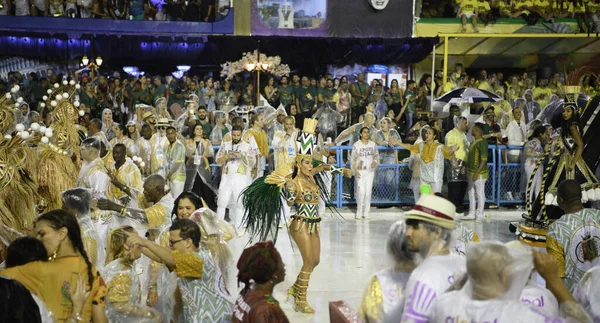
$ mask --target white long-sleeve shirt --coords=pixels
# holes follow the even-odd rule
[[[517,123],[517,121],[513,120],[508,125],[505,131],[505,133],[508,139],[508,146],[523,146],[526,141],[526,126],[524,122]],[[520,150],[509,150],[508,154],[515,155],[519,155]]]

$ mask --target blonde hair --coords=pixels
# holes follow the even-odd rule
[[[124,256],[125,251],[124,247],[127,240],[127,234],[124,232],[136,233],[135,229],[130,226],[120,226],[110,231],[108,235],[107,250],[106,264],[110,264],[109,263]]]

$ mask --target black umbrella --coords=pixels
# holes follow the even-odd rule
[[[492,102],[496,102],[502,100],[499,96],[488,91],[474,88],[460,88],[448,92],[442,95],[434,101],[450,103],[469,103]]]

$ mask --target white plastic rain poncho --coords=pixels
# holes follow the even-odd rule
[[[418,201],[420,195],[419,191],[421,183],[420,176],[420,169],[421,161],[420,154],[410,154],[408,166],[411,171],[411,180],[409,184],[409,188],[413,191],[413,194],[415,202]],[[415,140],[414,145],[417,145],[423,142],[423,131],[429,129],[428,124],[419,130],[419,137]]]
[[[594,322],[600,322],[600,267],[594,267],[585,274],[576,286],[574,290],[573,295],[577,301],[592,318]]]
[[[220,145],[222,141],[224,136],[231,131],[231,126],[228,119],[229,115],[223,111],[215,111],[214,114],[215,124],[210,134],[209,139],[212,145]]]
[[[313,115],[313,118],[318,119],[318,123],[319,133],[322,134],[324,138],[330,138],[334,139],[337,135],[337,124],[342,121],[342,114],[335,110],[333,105],[326,103],[327,104],[322,104],[318,111]]]
[[[405,302],[402,317],[402,322],[438,322],[429,320],[436,298],[443,293],[460,277],[464,276],[466,269],[466,265],[465,258],[459,255],[447,254],[448,249],[451,247],[448,243],[455,240],[453,232],[447,229],[443,229],[439,240],[431,242],[426,248],[422,248],[415,256],[415,261],[419,263],[420,259],[424,259],[415,269],[412,273],[406,285],[405,292]]]
[[[103,110],[102,115],[102,127],[101,131],[105,134],[107,142],[104,143],[107,145],[107,149],[112,149],[112,147],[109,142],[115,137],[114,129],[118,126],[118,123],[112,121],[112,125],[110,124],[108,119],[104,116],[109,112],[112,117],[112,113],[113,114],[111,109],[107,108]]]
[[[205,206],[197,210],[191,215],[190,219],[197,223],[200,228],[201,234],[201,245],[208,250],[222,274],[228,290],[232,291],[236,290],[237,277],[236,276],[237,270],[231,249],[227,242],[235,238],[235,231],[232,225],[217,216],[217,214]]]
[[[536,307],[520,301],[523,290],[529,280],[533,267],[533,258],[530,252],[516,249],[511,249],[498,242],[491,241],[467,245],[467,282],[460,290],[448,292],[438,297],[433,307],[432,314],[430,318],[431,322],[480,322],[542,323],[551,322],[585,322],[587,318],[582,311],[573,310],[578,304],[567,304],[567,312],[563,315],[572,317],[568,319],[562,319],[558,317],[551,317]],[[577,314],[574,317],[567,313]]]
[[[151,323],[158,322],[157,319],[161,316],[157,310],[142,304],[141,286],[139,276],[135,270],[135,266],[125,266],[120,258],[111,262],[104,267],[100,269],[101,274],[106,283],[108,291],[106,302],[106,315],[110,323],[136,323],[140,322],[145,323]]]
[[[270,107],[265,108],[263,115],[264,124],[266,129],[267,138],[269,146],[271,146],[274,136],[277,131],[283,131],[284,129],[283,124],[278,122],[277,119],[279,115],[287,116],[285,109],[281,104],[277,109]]]
[[[405,234],[406,230],[406,225],[402,219],[393,224],[389,231],[387,242],[387,250],[391,260],[390,266],[374,274],[364,293],[362,301],[359,307],[359,316],[369,323],[387,323],[398,322],[403,310],[405,299],[404,289],[409,278],[414,265],[411,259],[412,255],[407,250],[407,243]]]
[[[531,90],[526,90],[524,93],[523,98],[525,106],[523,108],[523,114],[525,118],[526,123],[528,123],[535,119],[542,110],[538,102],[533,99],[534,98],[533,94]],[[529,97],[530,95],[531,99],[529,102],[527,99],[528,95]]]

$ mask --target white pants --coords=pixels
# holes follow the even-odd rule
[[[185,181],[182,182],[178,181],[168,181],[168,184],[170,188],[170,194],[176,199],[184,190],[185,185]]]
[[[539,194],[541,189],[541,185],[543,177],[543,167],[539,167],[536,173],[534,178],[533,178],[531,187],[529,191],[530,193],[530,202],[533,202],[535,199]],[[531,177],[532,174],[535,167],[535,165],[531,165],[528,161],[525,165],[526,180],[528,184],[528,182]]]
[[[217,215],[222,219],[224,219],[225,213],[225,209],[229,207],[230,213],[230,218],[235,229],[239,229],[242,225],[242,220],[244,212],[241,196],[241,192],[250,184],[251,180],[249,176],[238,174],[223,174],[219,188],[217,205],[218,203]]]
[[[356,190],[357,212],[356,216],[368,216],[370,211],[371,199],[375,170],[359,170],[360,176],[356,181]]]
[[[474,182],[469,177],[468,190],[467,188],[469,199],[470,211],[470,215],[475,215],[475,217],[479,217],[483,216],[483,214],[485,203],[485,189],[486,179],[479,179]],[[476,196],[478,201],[477,208],[476,207]]]

